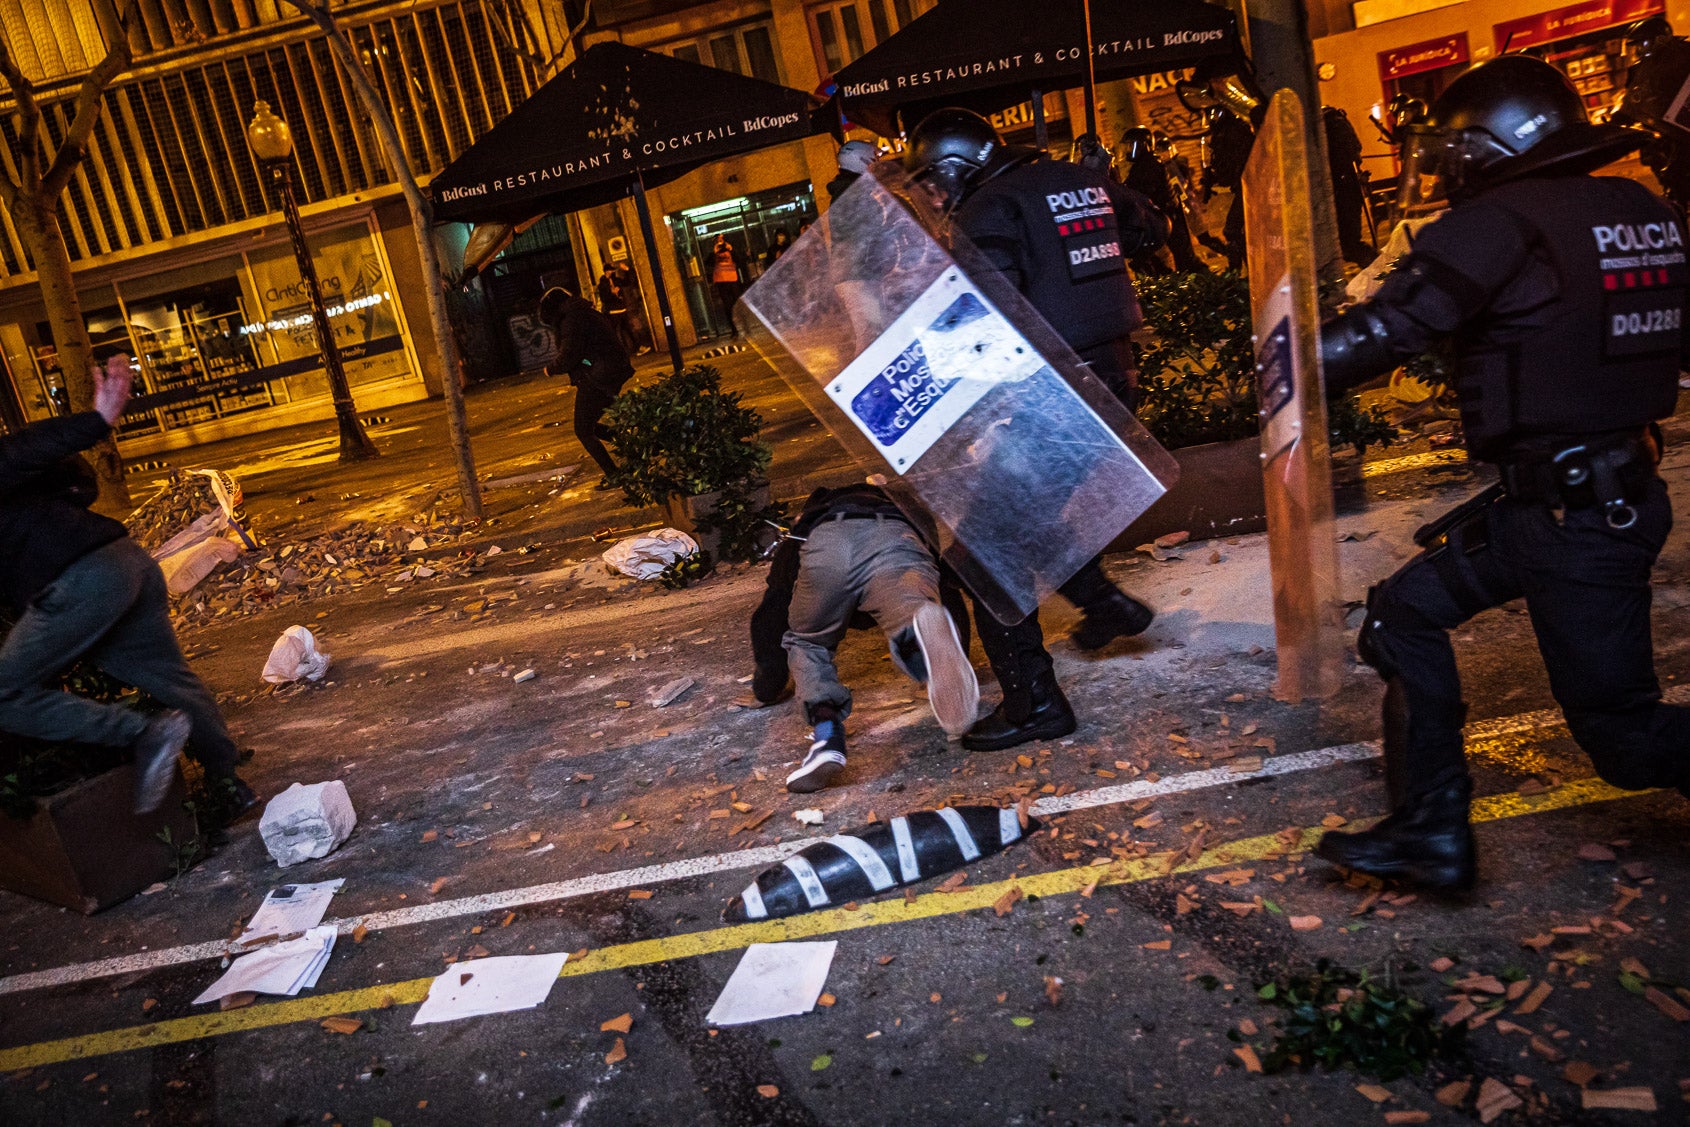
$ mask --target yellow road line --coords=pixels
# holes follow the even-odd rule
[[[1040,898],[1077,892],[1096,882],[1100,886],[1136,883],[1212,868],[1262,862],[1273,855],[1310,849],[1324,830],[1310,826],[1289,846],[1275,833],[1220,844],[1170,871],[1164,855],[1098,866],[1087,865],[1021,876],[947,893],[930,892],[908,901],[897,898],[864,904],[854,911],[836,908],[784,919],[729,926],[601,948],[566,963],[559,977],[585,975],[745,948],[752,943],[771,943],[956,914],[989,907],[1014,887]],[[0,1073],[64,1062],[422,1002],[433,976],[222,1012],[197,1015],[0,1050]],[[1583,779],[1534,797],[1508,793],[1477,800],[1472,811],[1473,822],[1489,822],[1633,796],[1594,779]]]

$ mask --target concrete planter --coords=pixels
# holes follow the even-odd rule
[[[1193,541],[1261,532],[1266,528],[1266,506],[1260,459],[1260,441],[1258,435],[1231,441],[1205,444],[1170,451],[1182,470],[1177,484],[1111,544],[1111,551],[1129,551],[1162,535],[1182,531],[1189,532]]]
[[[667,497],[664,502],[664,510],[669,526],[691,535],[714,560],[718,559],[720,536],[716,530],[699,531],[699,522],[714,513],[722,492],[717,491],[712,493],[682,497],[678,496]],[[766,481],[753,489],[752,496],[754,503],[761,508],[770,504],[770,489]]]
[[[134,815],[134,772],[128,765],[85,780],[49,798],[37,799],[35,815],[23,820],[0,813],[0,888],[90,914],[124,900],[152,884],[175,875],[177,850],[199,835],[192,814],[185,809],[186,787],[179,770],[164,803],[153,815]],[[168,827],[171,845],[160,837]]]

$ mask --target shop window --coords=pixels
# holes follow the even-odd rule
[[[771,27],[767,24],[751,24],[697,38],[659,45],[653,49],[689,62],[700,63],[739,74],[777,83],[782,81],[772,43]]]

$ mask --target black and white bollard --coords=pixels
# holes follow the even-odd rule
[[[758,876],[741,894],[730,901],[723,914],[727,922],[745,922],[784,917],[864,898],[946,873],[981,857],[998,852],[1041,828],[1030,816],[1024,829],[1015,809],[980,806],[961,806],[914,813],[815,843]]]

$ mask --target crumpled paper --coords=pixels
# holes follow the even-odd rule
[[[672,563],[698,551],[700,546],[690,535],[676,529],[666,527],[654,532],[629,537],[619,541],[604,553],[602,558],[608,566],[621,573],[640,580],[655,579]]]

